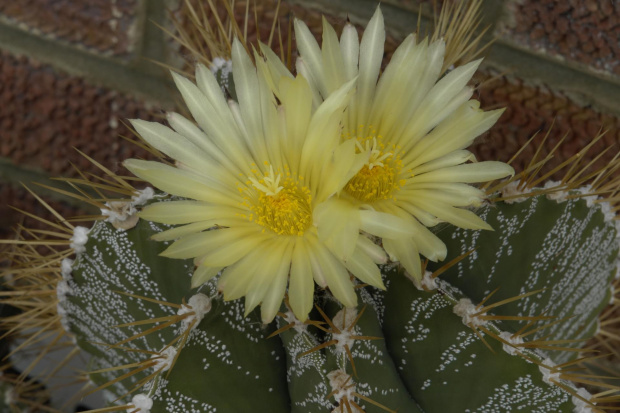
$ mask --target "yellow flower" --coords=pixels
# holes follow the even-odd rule
[[[239,102],[227,101],[211,71],[199,64],[196,73],[197,85],[176,74],[174,79],[197,125],[174,112],[167,117],[172,130],[162,124],[133,120],[132,125],[148,143],[176,161],[175,167],[158,162],[130,159],[124,163],[130,171],[165,192],[188,199],[156,203],[146,207],[139,216],[144,219],[179,226],[156,235],[155,240],[176,240],[161,255],[181,259],[194,258],[197,267],[191,283],[195,288],[223,271],[218,286],[227,301],[245,296],[246,314],[261,303],[262,320],[266,323],[271,321],[279,309],[288,284],[288,294],[291,307],[299,320],[305,320],[313,304],[314,282],[328,289],[346,306],[356,306],[356,296],[348,271],[364,282],[383,288],[380,272],[370,255],[378,262],[387,260],[383,252],[366,238],[360,236],[353,240],[353,252],[347,261],[338,258],[318,237],[312,216],[319,205],[343,187],[368,159],[368,153],[356,154],[354,141],[341,142],[341,117],[353,89],[354,82],[345,82],[320,105],[313,109],[311,88],[302,76],[273,76],[260,56],[256,56],[258,71],[239,42],[235,40],[232,52],[233,77]],[[272,91],[277,88],[277,101]]]
[[[340,257],[346,259],[352,248],[337,248],[350,245],[360,229],[382,238],[383,246],[392,258],[399,261],[409,273],[419,280],[421,276],[420,253],[433,261],[445,259],[446,247],[428,228],[444,221],[468,229],[492,229],[467,207],[480,205],[485,196],[484,192],[468,184],[503,178],[514,173],[512,167],[500,162],[475,162],[475,155],[464,149],[497,121],[503,110],[484,112],[479,107],[479,102],[471,98],[474,89],[466,86],[481,61],[468,63],[442,76],[441,70],[446,46],[442,40],[429,43],[428,38],[417,42],[415,35],[408,36],[398,48],[382,74],[380,72],[384,50],[385,33],[382,13],[378,7],[360,41],[355,28],[350,23],[346,25],[339,40],[334,29],[324,19],[322,47],[320,47],[303,22],[295,20],[295,32],[300,55],[296,69],[310,81],[316,105],[331,95],[343,84],[357,78],[357,91],[344,116],[343,142],[354,141],[359,152],[371,152],[368,161],[346,185],[340,195],[321,205],[315,214],[320,239],[335,247]]]

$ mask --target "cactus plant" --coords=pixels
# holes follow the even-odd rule
[[[427,274],[424,284],[429,291],[419,290],[394,263],[382,267],[387,290],[359,285],[359,307],[345,309],[326,291],[317,296],[311,322],[301,323],[284,304],[276,324],[263,325],[256,311],[245,318],[239,301],[223,301],[212,281],[193,291],[190,284],[193,267],[192,260],[176,260],[157,256],[166,246],[148,239],[168,227],[141,220],[132,230],[118,231],[110,223],[100,222],[90,229],[84,249],[72,266],[71,294],[64,303],[68,322],[80,345],[93,355],[91,378],[120,399],[132,390],[147,394],[153,401],[152,411],[250,411],[253,406],[269,406],[270,411],[324,412],[362,405],[365,411],[494,411],[509,405],[527,411],[572,411],[582,401],[569,379],[579,382],[580,374],[570,371],[577,354],[572,349],[591,335],[601,308],[609,301],[618,248],[616,228],[599,205],[577,198],[559,202],[540,194],[512,204],[498,202],[477,211],[497,228],[496,232],[446,229],[438,232],[456,255],[481,246],[444,272],[440,279]],[[194,326],[190,308],[193,304],[208,310]],[[243,397],[232,397],[242,388]],[[558,237],[566,229],[573,233]],[[454,397],[446,397],[447,388]]]
[[[441,39],[430,44],[410,37],[393,59],[430,60],[438,65],[435,76],[445,75],[428,108],[442,101],[451,108],[420,132],[422,155],[401,149],[398,142],[340,136],[341,116],[372,116],[388,123],[385,111],[364,110],[369,65],[377,69],[380,63],[381,15],[377,11],[361,44],[359,76],[367,79],[318,79],[337,58],[333,28],[324,26],[328,40],[320,50],[300,21],[296,25],[308,67],[298,66],[309,80],[293,75],[264,44],[253,65],[239,40],[233,41],[233,77],[223,75],[227,65],[197,68],[196,83],[174,76],[199,127],[175,113],[167,117],[175,132],[164,126],[135,121],[134,126],[162,162],[127,161],[128,169],[160,189],[135,189],[128,178],[119,176],[98,164],[105,176],[95,180],[69,181],[78,191],[73,195],[101,209],[101,217],[91,226],[77,226],[59,216],[48,231],[31,230],[12,243],[21,247],[11,253],[20,262],[8,271],[22,274],[3,302],[21,306],[21,315],[3,322],[10,331],[30,331],[34,346],[40,333],[55,337],[45,353],[73,340],[75,351],[90,355],[85,393],[104,391],[109,405],[92,412],[304,412],[578,412],[599,411],[617,398],[618,387],[582,369],[600,359],[583,345],[596,334],[599,315],[612,299],[619,244],[613,200],[597,199],[597,194],[615,194],[614,165],[592,172],[579,166],[585,151],[572,159],[562,180],[538,187],[548,176],[537,177],[545,161],[534,159],[526,170],[505,181],[476,188],[463,184],[507,177],[512,168],[499,162],[461,165],[472,157],[462,148],[494,122],[500,114],[480,111],[465,85],[476,65],[465,62],[447,75]],[[265,167],[241,163],[259,154],[269,160]],[[417,156],[424,160],[401,173],[402,161]],[[456,50],[446,62],[456,63],[463,49],[450,44],[446,50]],[[391,196],[403,188],[424,199]],[[455,119],[468,124],[466,133],[453,132]],[[224,235],[242,221],[244,225],[235,238]],[[231,181],[243,196],[228,198]],[[379,182],[381,191],[363,193],[372,182]],[[352,26],[340,41],[352,45]],[[583,384],[605,389],[593,396]],[[379,83],[400,67],[390,66]],[[46,245],[47,254],[36,253],[36,245]],[[251,226],[256,240],[243,239]],[[433,64],[426,63],[421,72],[433,72]],[[424,183],[422,191],[406,185]],[[199,156],[209,152],[209,165]],[[448,105],[455,95],[460,105]],[[427,173],[427,181],[413,180]]]

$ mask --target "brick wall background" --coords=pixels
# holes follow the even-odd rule
[[[157,119],[167,110],[174,109],[177,97],[167,71],[151,62],[157,61],[181,67],[183,53],[155,24],[171,29],[168,10],[182,20],[184,11],[180,0],[0,0],[0,235],[11,236],[10,228],[23,219],[8,206],[44,214],[43,210],[21,185],[35,181],[57,186],[48,178],[57,176],[76,177],[73,165],[89,173],[95,168],[77,153],[76,148],[115,171],[122,171],[120,162],[129,157],[148,157],[145,152],[118,137],[129,133],[122,122],[129,118]],[[609,130],[600,147],[620,141],[620,3],[616,0],[486,0],[483,6],[484,22],[497,39],[482,68],[480,81],[498,75],[495,80],[482,82],[478,92],[484,108],[508,107],[493,131],[477,141],[474,150],[480,158],[506,160],[536,131],[549,127],[554,119],[556,125],[547,144],[550,148],[566,133],[568,144],[555,160],[556,164],[587,144],[601,128]],[[286,27],[290,12],[305,19],[319,35],[321,13],[327,14],[330,21],[340,26],[348,15],[353,22],[364,25],[376,7],[376,0],[290,0],[281,7],[281,27]],[[389,53],[407,33],[414,30],[421,4],[423,28],[431,22],[431,0],[384,0],[382,6],[390,36],[387,47]],[[43,190],[43,197],[67,215],[91,213],[62,196]],[[258,20],[263,39],[271,26],[276,0],[258,0]],[[253,22],[249,25],[250,37],[254,37],[257,30]],[[245,8],[243,0],[237,0],[237,10],[241,13]],[[523,154],[521,165],[532,154],[532,150]],[[610,159],[613,155],[610,150],[600,162]]]

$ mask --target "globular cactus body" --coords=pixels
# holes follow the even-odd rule
[[[428,273],[424,283],[428,291],[419,290],[396,263],[382,266],[387,291],[358,285],[358,308],[344,308],[327,292],[317,293],[311,322],[300,323],[284,304],[275,323],[263,326],[256,310],[244,319],[242,302],[221,300],[214,279],[197,290],[189,288],[193,261],[159,257],[166,244],[148,240],[152,235],[170,227],[141,220],[134,229],[120,231],[101,221],[88,232],[88,241],[73,265],[70,296],[63,304],[71,330],[82,348],[91,354],[91,379],[98,385],[106,385],[113,397],[130,402],[129,392],[145,393],[154,401],[150,412],[214,411],[326,412],[362,408],[368,412],[402,411],[411,412],[500,412],[504,411],[571,412],[580,401],[572,384],[565,382],[557,365],[577,358],[577,352],[568,351],[593,335],[599,312],[609,302],[618,251],[616,227],[598,204],[582,199],[554,200],[542,195],[511,203],[498,202],[479,209],[478,213],[497,230],[493,232],[442,228],[438,232],[453,257],[472,251],[434,280]],[[210,298],[208,311],[195,327],[182,317],[191,297],[199,293]],[[168,345],[175,348],[170,371],[153,362]]]

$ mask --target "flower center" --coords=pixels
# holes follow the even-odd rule
[[[302,236],[312,223],[311,197],[310,190],[298,182],[303,179],[295,180],[290,176],[290,172],[286,171],[284,179],[281,173],[275,174],[272,165],[269,170],[262,178],[249,177],[250,182],[257,191],[248,204],[253,213],[248,218],[262,226],[270,229],[280,235],[293,235]]]
[[[362,138],[357,138],[356,144],[358,152],[370,152],[370,157],[368,162],[361,169],[346,185],[344,189],[348,194],[361,201],[366,202],[370,202],[392,198],[394,190],[399,189],[404,183],[404,181],[397,179],[402,168],[402,162],[395,147],[389,152],[382,142],[380,136],[369,136]]]

